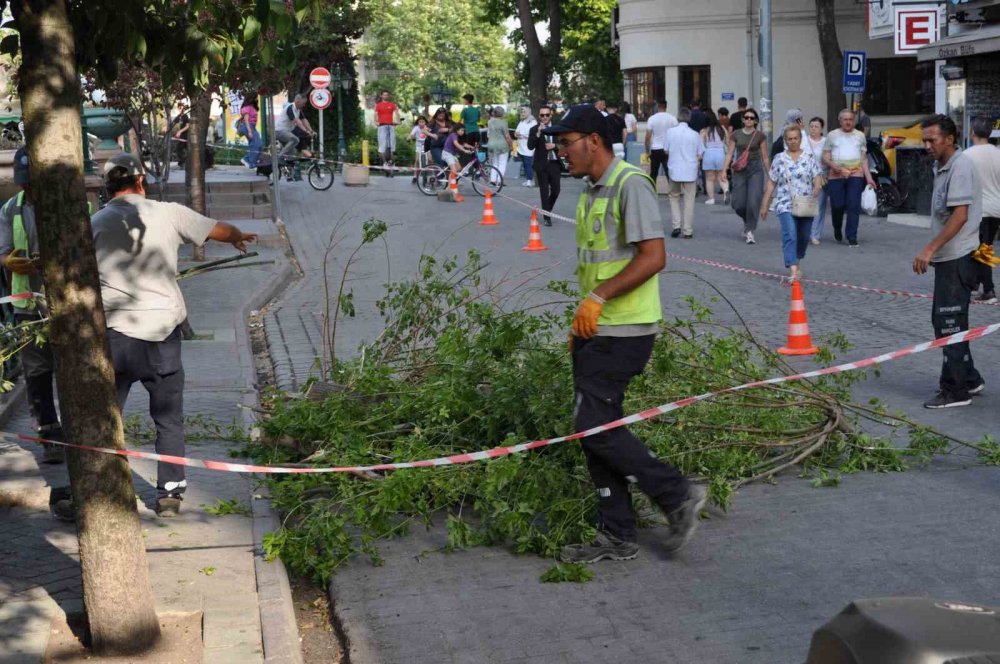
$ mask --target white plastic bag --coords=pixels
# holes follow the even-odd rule
[[[867,186],[863,192],[861,198],[861,207],[865,214],[872,216],[876,215],[878,207],[877,195],[875,191],[871,186]]]

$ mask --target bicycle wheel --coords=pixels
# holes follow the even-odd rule
[[[485,193],[488,189],[493,196],[501,191],[503,187],[503,176],[499,169],[491,165],[483,165],[482,168],[475,172],[475,176],[470,178],[473,189],[481,196],[485,196]]]
[[[433,165],[420,169],[417,175],[417,184],[420,191],[430,196],[436,196],[437,192],[447,188],[446,174],[445,169],[439,166]]]
[[[309,183],[315,190],[324,191],[330,188],[333,184],[335,175],[332,167],[324,161],[317,161],[311,165],[307,172],[307,176]]]

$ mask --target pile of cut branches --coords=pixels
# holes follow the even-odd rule
[[[330,373],[310,389],[322,399],[272,395],[260,440],[246,448],[257,462],[317,465],[366,465],[431,458],[551,437],[572,431],[573,390],[565,333],[576,297],[567,283],[552,282],[546,287],[557,299],[543,302],[528,280],[487,279],[479,255],[471,250],[464,261],[422,257],[417,278],[389,285],[378,306],[385,321],[384,332],[349,361],[329,361]],[[275,476],[267,480],[285,526],[266,538],[266,548],[295,570],[324,584],[338,567],[360,551],[379,563],[378,542],[443,516],[451,548],[504,543],[518,552],[554,556],[564,544],[593,537],[594,493],[578,444],[566,443],[492,461],[362,476],[347,474]],[[851,404],[849,391],[862,374],[855,372],[731,393],[684,408],[632,427],[656,454],[707,483],[713,503],[727,508],[736,488],[797,466],[819,486],[835,485],[841,472],[901,470],[947,449],[955,441],[878,408]],[[793,371],[747,331],[716,324],[706,306],[689,297],[686,315],[664,322],[647,370],[631,384],[625,408],[629,412]],[[897,448],[889,438],[875,438],[857,430],[861,416],[898,424],[909,433],[909,445]],[[1000,462],[1000,448],[991,440],[975,446],[984,462]],[[820,362],[832,361],[831,349],[846,350],[844,337],[825,338]],[[650,514],[649,504],[638,506],[641,514]]]

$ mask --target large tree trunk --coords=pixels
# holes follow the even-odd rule
[[[210,91],[203,91],[191,99],[190,126],[187,133],[188,143],[186,178],[190,207],[201,214],[207,215],[207,191],[205,182],[206,162],[206,145],[208,128],[210,123],[211,95]],[[205,261],[205,251],[203,246],[195,246],[193,254],[194,261]]]
[[[19,0],[12,5],[20,36],[22,61],[19,71],[19,88],[27,134],[31,181],[48,304],[51,310],[50,339],[56,360],[60,410],[67,441],[124,450],[124,435],[114,387],[114,370],[105,347],[106,327],[82,170],[82,133],[80,121],[80,84],[75,65],[75,46],[64,0]],[[129,465],[123,457],[70,450],[69,469],[75,502],[84,598],[92,648],[99,656],[144,651],[160,637]]]
[[[547,86],[548,76],[544,53],[535,28],[531,12],[530,0],[517,0],[518,17],[524,37],[528,61],[529,75],[529,96],[532,109],[537,114],[539,107],[547,102]]]
[[[835,0],[816,0],[816,11],[817,27],[822,59],[824,64],[827,104],[827,125],[830,130],[838,125],[837,116],[844,106],[844,96],[842,84],[843,66],[843,54],[840,48],[836,30],[835,15]]]
[[[560,67],[561,47],[561,0],[548,0],[549,34],[548,49],[550,58],[548,63],[549,71],[561,71]]]

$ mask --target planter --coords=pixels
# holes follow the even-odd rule
[[[369,168],[362,165],[344,164],[342,175],[346,186],[365,186],[369,184]]]
[[[87,132],[96,136],[101,139],[98,149],[119,152],[121,149],[117,142],[117,138],[128,131],[130,126],[123,112],[115,109],[99,108],[85,108],[83,112],[86,130]]]

